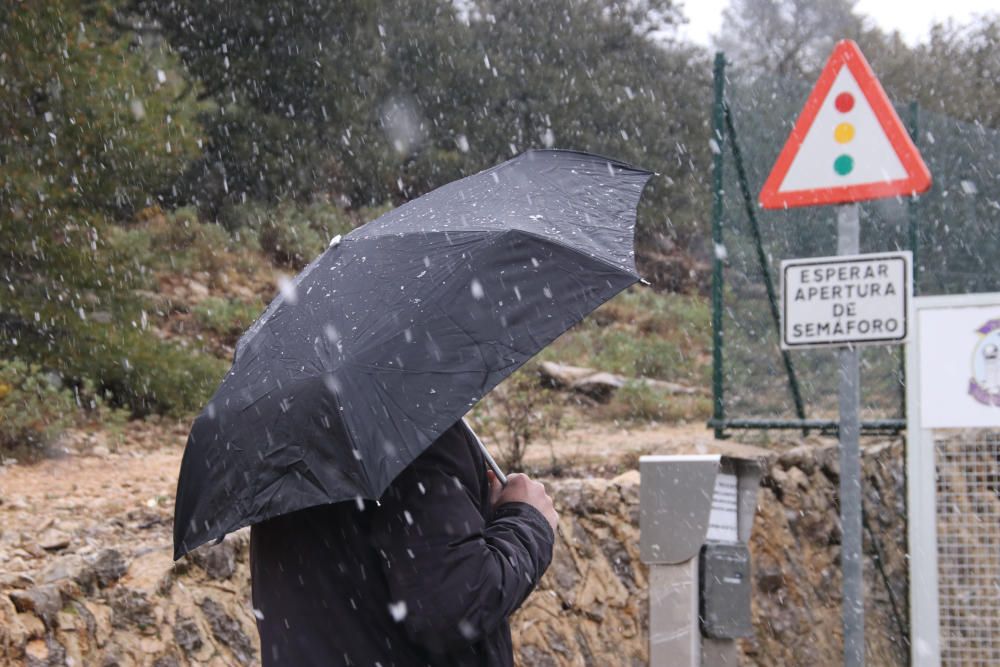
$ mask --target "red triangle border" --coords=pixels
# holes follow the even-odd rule
[[[841,204],[886,197],[914,195],[926,191],[931,186],[931,176],[917,149],[895,111],[879,81],[855,42],[843,39],[835,47],[801,112],[760,193],[759,200],[764,208],[772,209],[831,204]],[[897,180],[846,186],[810,189],[779,193],[779,188],[843,65],[849,68],[907,173],[907,177]]]

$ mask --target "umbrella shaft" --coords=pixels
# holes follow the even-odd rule
[[[487,463],[503,486],[507,486],[507,478],[495,460],[489,452],[482,441],[471,427],[466,419],[462,419],[465,426],[475,439],[481,450]]]
[[[506,486],[507,482],[507,477],[502,471],[497,463],[488,451],[483,443],[477,438],[478,443],[488,464],[495,474],[502,486]]]

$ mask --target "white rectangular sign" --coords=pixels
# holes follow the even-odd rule
[[[962,304],[962,297],[932,297],[919,300],[917,314],[917,357],[919,365],[920,397],[920,428],[1000,428],[1000,294],[988,295],[975,295],[976,300],[994,298],[993,304]]]
[[[705,539],[721,541],[738,542],[738,480],[735,474],[718,472],[716,480],[709,519],[709,525]]]
[[[912,254],[908,251],[886,253],[784,260],[781,265],[782,303],[782,348],[788,349],[855,344],[899,344],[908,340],[907,312],[912,296]]]

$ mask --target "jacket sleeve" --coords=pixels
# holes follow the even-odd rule
[[[404,625],[407,634],[415,643],[432,652],[442,652],[474,642],[497,629],[534,589],[551,560],[554,534],[544,517],[532,506],[520,503],[501,504],[488,523],[480,513],[472,491],[462,480],[484,471],[462,469],[470,466],[447,449],[434,444],[401,474],[383,497],[371,525],[373,542],[379,550],[392,603],[385,612]]]

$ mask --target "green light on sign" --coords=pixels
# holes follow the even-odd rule
[[[847,154],[839,155],[834,162],[834,169],[838,175],[845,176],[853,170],[854,162],[853,158]]]

